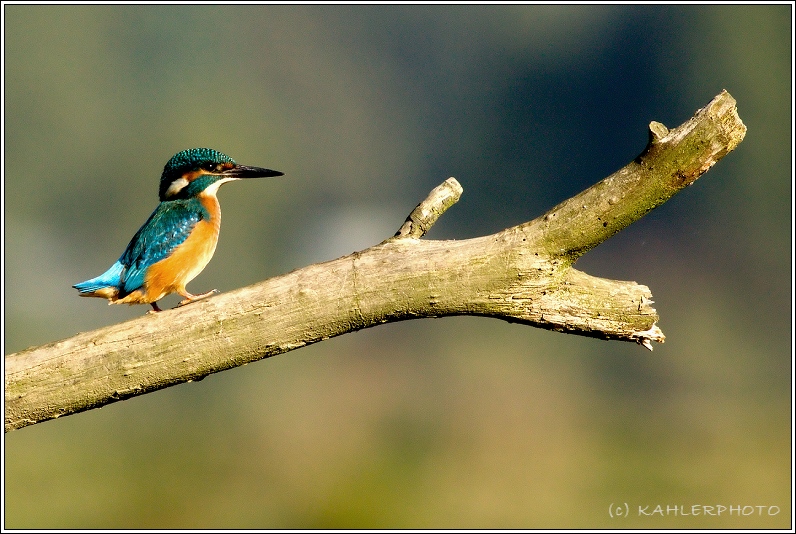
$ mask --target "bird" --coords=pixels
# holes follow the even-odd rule
[[[157,301],[174,292],[184,297],[177,307],[208,297],[218,291],[216,289],[195,296],[186,290],[186,285],[204,269],[214,254],[218,240],[221,220],[221,213],[217,193],[220,186],[228,182],[242,179],[283,176],[282,172],[265,168],[240,165],[224,153],[208,148],[194,148],[179,152],[169,159],[162,172],[159,188],[159,205],[135,234],[118,260],[104,274],[74,285],[81,297],[107,298],[110,304],[150,304],[153,309],[147,313],[161,312]]]

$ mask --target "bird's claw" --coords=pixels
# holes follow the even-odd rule
[[[213,289],[205,293],[199,295],[195,295],[187,294],[185,299],[180,302],[176,307],[181,307],[191,303],[211,296],[214,294],[219,293],[219,290]]]

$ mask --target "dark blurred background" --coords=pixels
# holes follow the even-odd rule
[[[464,187],[463,198],[432,228],[429,239],[461,239],[492,233],[533,218],[628,163],[644,148],[650,120],[677,127],[724,88],[734,96],[748,133],[741,145],[688,189],[582,258],[577,267],[594,275],[637,281],[651,288],[667,341],[650,353],[636,345],[576,337],[483,318],[449,318],[392,324],[352,334],[179,386],[5,435],[5,527],[10,528],[413,528],[632,527],[785,528],[791,524],[792,240],[792,6],[99,6],[5,5],[4,341],[6,354],[142,315],[146,307],[108,306],[100,299],[80,299],[71,285],[104,272],[156,205],[159,173],[175,151],[198,146],[217,148],[243,163],[283,170],[284,178],[237,183],[221,188],[224,225],[215,258],[188,289],[227,291],[376,244],[394,233],[417,202],[446,178],[454,175]],[[659,506],[766,506],[763,514],[638,517],[637,508]],[[610,518],[610,504],[629,504],[630,518]]]

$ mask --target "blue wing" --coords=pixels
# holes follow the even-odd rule
[[[131,240],[118,262],[123,266],[118,285],[122,294],[129,294],[143,285],[148,267],[167,257],[181,244],[186,240],[198,222],[210,216],[199,201],[195,199],[162,202]]]

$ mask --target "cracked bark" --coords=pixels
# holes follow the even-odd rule
[[[636,159],[607,178],[529,222],[486,236],[454,242],[420,239],[463,192],[458,182],[450,177],[416,207],[396,234],[378,245],[329,262],[314,265],[174,310],[150,315],[5,356],[5,431],[101,406],[282,353],[338,335],[392,321],[455,315],[478,315],[602,339],[630,341],[652,350],[652,342],[664,342],[649,288],[634,282],[597,278],[575,269],[572,264],[584,253],[638,219],[693,182],[740,143],[747,131],[737,114],[735,101],[725,90],[684,124],[670,131],[657,121],[649,124],[649,144]]]

